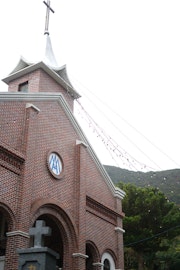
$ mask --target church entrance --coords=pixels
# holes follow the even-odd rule
[[[59,254],[59,258],[57,261],[57,267],[61,269],[62,267],[63,269],[63,254],[64,250],[62,237],[60,229],[58,225],[58,222],[54,216],[44,214],[40,216],[39,216],[37,220],[41,220],[45,221],[46,226],[50,227],[52,231],[51,234],[51,236],[46,236],[44,239],[44,246],[49,248],[53,250]],[[31,238],[31,241],[30,246],[33,246],[33,242]],[[34,224],[33,226],[35,226],[35,221]]]

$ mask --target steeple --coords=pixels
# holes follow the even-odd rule
[[[45,27],[45,29],[44,34],[46,38],[46,39],[45,56],[44,54],[43,62],[49,66],[54,68],[58,66],[52,47],[49,31],[49,18],[50,12],[55,13],[55,11],[51,8],[50,4],[50,0],[47,0],[47,2],[45,1],[42,2],[46,5],[47,8],[46,9]]]
[[[46,42],[45,53],[43,58],[43,62],[47,65],[52,68],[57,68],[58,66],[58,64],[55,57],[52,46],[51,40],[49,34],[46,34],[45,39],[46,37]]]
[[[43,2],[47,8],[46,12],[45,27],[44,35],[45,39],[45,49],[43,57],[38,62],[34,63],[27,61],[22,57],[20,58],[19,62],[13,70],[7,77],[2,80],[9,85],[9,92],[19,92],[21,88],[20,86],[24,85],[24,84],[28,85],[26,92],[58,92],[66,93],[69,101],[69,96],[72,101],[79,98],[80,96],[74,88],[71,83],[69,79],[67,74],[66,65],[59,67],[56,60],[52,47],[49,31],[49,18],[50,12],[54,13],[54,10],[51,8],[49,0]],[[49,84],[45,82],[45,79],[42,79],[44,75],[42,75],[43,71],[49,76],[59,85],[61,90],[58,90],[51,87],[50,89],[48,86]],[[37,79],[37,71],[41,69],[41,75]],[[32,73],[34,74],[34,78],[32,78]]]

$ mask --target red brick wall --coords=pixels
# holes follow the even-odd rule
[[[18,268],[18,260],[17,251],[17,247],[20,248],[24,248],[28,245],[29,239],[26,238],[21,236],[9,236],[8,238],[7,247],[5,263],[5,269],[3,270],[17,270]]]
[[[116,252],[117,245],[116,238],[115,226],[112,224],[88,212],[87,213],[87,222],[86,239],[93,241],[96,245],[98,249],[101,256],[108,249],[113,251]]]
[[[21,150],[22,143],[23,137],[23,133],[25,109],[25,105],[21,102],[15,102],[11,101],[13,102],[0,102],[0,141],[12,147],[17,150]]]
[[[92,159],[88,154],[87,159],[87,174],[86,178],[87,184],[86,182],[87,194],[88,196],[92,197],[101,203],[113,209],[114,209],[115,205],[115,201],[111,191],[107,185],[104,178],[103,178],[101,174],[92,160]]]
[[[57,93],[62,93],[65,99],[69,105],[72,110],[73,110],[73,100],[69,93],[68,92],[69,88],[65,89],[52,79],[48,74],[41,70],[40,77],[39,93],[40,92],[48,92],[52,93],[56,92]]]
[[[19,181],[20,179],[18,175],[5,168],[0,165],[0,201],[6,204],[11,210],[14,214],[15,216],[17,213],[18,201]]]
[[[68,94],[68,89],[65,89],[55,81],[46,73],[42,70],[39,69],[35,71],[21,77],[17,79],[10,82],[9,84],[8,91],[11,92],[18,92],[19,88],[19,85],[27,81],[28,81],[28,92],[33,93],[44,92],[55,93],[59,93],[63,94],[64,97],[67,102],[72,110],[73,110],[73,100],[69,93]]]
[[[39,201],[47,203],[46,209],[51,202],[58,208],[69,217],[66,227],[74,227],[74,232],[77,238],[77,246],[76,250],[69,250],[71,253],[75,252],[85,254],[86,241],[92,241],[98,248],[100,256],[107,250],[111,250],[114,255],[118,267],[123,264],[121,259],[116,258],[122,255],[118,250],[119,244],[115,227],[121,224],[121,218],[107,218],[90,213],[86,207],[86,202],[87,196],[106,206],[106,213],[111,210],[120,214],[121,208],[121,201],[114,198],[112,193],[94,162],[87,149],[82,145],[76,146],[76,139],[81,140],[73,127],[64,110],[57,101],[33,101],[27,100],[40,109],[39,112],[32,107],[25,109],[26,105],[26,101],[7,102],[0,102],[0,113],[1,111],[0,124],[4,128],[0,130],[2,141],[13,148],[24,152],[25,159],[20,176],[9,171],[1,167],[0,181],[6,188],[5,192],[0,190],[0,200],[10,206],[17,219],[14,230],[20,230],[27,233],[35,218],[42,214],[40,209],[35,209],[34,205]],[[30,88],[31,92],[62,92],[66,99],[72,110],[72,100],[60,86],[43,71],[38,70],[15,81],[10,83],[9,91],[18,91],[18,84],[26,80],[30,81]],[[47,156],[50,151],[55,151],[59,153],[63,161],[64,169],[61,180],[55,179],[49,171],[47,164]],[[26,237],[15,237],[14,243],[11,236],[8,245],[6,260],[11,264],[10,256],[11,252],[11,248],[28,247],[28,242]],[[72,269],[73,261],[77,261],[80,270],[85,268],[85,259],[79,258],[72,258],[72,253],[68,260],[66,257],[66,269]],[[7,267],[6,270],[13,270],[17,269],[17,263]],[[12,257],[15,262],[18,260],[15,254]],[[67,238],[73,235],[67,232]],[[79,268],[74,266],[74,270]],[[56,215],[58,219],[58,210]],[[71,242],[72,238],[67,241]]]

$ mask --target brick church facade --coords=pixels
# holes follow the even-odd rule
[[[57,262],[58,269],[71,270],[102,270],[107,269],[114,270],[124,269],[123,248],[123,235],[122,220],[124,215],[122,211],[122,200],[125,195],[123,191],[115,187],[85,136],[73,113],[74,100],[80,97],[69,81],[66,71],[66,66],[59,68],[53,68],[45,61],[34,64],[29,64],[22,58],[14,71],[3,81],[8,84],[8,92],[0,93],[0,270],[18,270],[18,258],[17,249],[31,247],[33,242],[29,235],[29,229],[34,226],[37,220],[43,220],[52,230],[52,235],[45,238],[45,245],[58,253],[60,258]],[[50,42],[48,35],[46,42]]]

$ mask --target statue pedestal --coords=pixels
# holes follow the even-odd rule
[[[59,256],[57,253],[50,249],[46,247],[41,247],[35,248],[37,247],[31,247],[33,248],[22,249],[18,249],[17,251],[19,255],[19,263],[18,270],[56,270],[56,258],[57,260]]]

